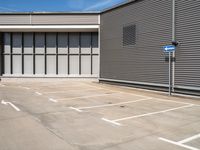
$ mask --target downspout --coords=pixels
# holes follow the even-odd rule
[[[101,67],[100,63],[101,63],[100,59],[101,55],[100,57],[101,51],[101,46],[100,42],[101,34],[100,36],[101,30],[101,14],[99,14],[98,19],[99,28],[98,31],[98,40],[99,54],[99,59],[98,57],[99,61],[98,59],[99,66],[98,75],[98,82],[100,79],[100,70],[101,72],[100,67]]]
[[[176,16],[175,11],[175,7],[176,3],[175,5],[175,0],[172,0],[172,41],[176,41],[176,25],[175,14]],[[176,57],[175,52],[173,52],[172,57],[173,57],[172,66],[172,90],[174,93],[175,81],[175,55]]]

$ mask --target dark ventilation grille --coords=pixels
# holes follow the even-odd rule
[[[124,26],[123,29],[123,46],[131,46],[136,44],[136,25],[127,25],[129,26]]]

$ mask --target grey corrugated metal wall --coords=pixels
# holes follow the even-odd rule
[[[163,86],[167,86],[168,82],[168,64],[165,60],[165,56],[162,50],[162,46],[167,44],[171,44],[172,30],[172,1],[167,1],[143,0],[141,1],[135,2],[120,8],[115,9],[106,12],[101,15],[101,37],[100,72],[100,80],[108,79],[119,80],[123,80],[138,83],[155,85]],[[124,47],[122,41],[123,41],[122,36],[123,26],[127,24],[136,24],[136,45],[129,47]]]
[[[77,77],[77,76],[84,77],[98,77],[98,71],[99,66],[98,61],[99,57],[98,34],[97,32],[88,32],[52,33],[19,33],[4,33],[4,72],[3,76],[19,76],[23,75],[26,76],[30,75],[47,76],[52,76]]]
[[[176,52],[175,81],[175,87],[179,88],[195,90],[198,90],[199,95],[200,93],[200,41],[200,1],[184,0],[176,0],[176,38],[180,43],[180,44]]]
[[[43,24],[47,25],[51,24],[60,25],[75,24],[80,25],[96,24],[94,25],[99,24],[99,20],[98,14],[30,14],[32,15],[26,14],[0,14],[0,24],[5,25],[11,24],[17,25],[36,24],[42,25]]]
[[[3,58],[4,60],[3,54],[3,50],[4,46],[3,41],[3,33],[0,33],[0,77],[2,74],[4,69],[2,68],[4,68],[3,63]]]

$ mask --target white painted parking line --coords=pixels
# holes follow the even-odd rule
[[[122,121],[131,119],[144,117],[149,116],[156,115],[157,114],[166,113],[172,111],[178,110],[186,108],[192,107],[195,105],[191,104],[189,105],[178,107],[173,108],[160,111],[153,112],[139,115],[132,116],[118,119],[112,120],[117,122],[119,121]]]
[[[107,93],[103,94],[98,94],[89,96],[85,96],[75,97],[69,98],[55,99],[59,101],[60,100],[72,100],[84,98],[89,98],[96,97],[107,96],[113,94],[117,94],[115,93]]]
[[[22,88],[27,90],[31,89],[29,87],[19,86],[17,87]]]
[[[7,102],[3,100],[2,99],[1,104],[5,105],[9,105],[8,104],[12,107],[17,111],[20,111],[20,109],[10,102]]]
[[[35,92],[35,94],[40,95],[41,95],[43,94],[39,92]]]
[[[153,98],[144,98],[146,99],[142,99],[131,101],[123,102],[111,104],[98,105],[86,107],[80,107],[76,108],[77,110],[92,109],[97,108],[101,108],[115,106],[125,104],[136,103],[137,102],[144,101],[152,99]]]
[[[128,117],[120,118],[121,119],[110,120],[108,119],[106,118],[103,118],[101,119],[105,121],[105,119],[110,122],[112,122],[116,124],[121,121],[133,119],[139,118],[143,117],[150,116],[158,114],[166,113],[172,111],[178,110],[191,107],[196,106],[193,104],[188,105],[179,107],[177,107],[173,108],[160,111],[159,111],[148,113],[143,114],[139,115],[132,116]]]
[[[180,141],[178,142],[182,144],[183,144],[191,141],[196,139],[200,138],[200,134],[195,135],[193,136]]]
[[[4,84],[0,84],[1,87],[5,87],[5,85]]]
[[[81,112],[83,111],[74,107],[69,107],[70,109],[80,112]]]
[[[66,91],[52,91],[50,92],[43,92],[44,94],[48,94],[61,93],[66,93]]]
[[[121,126],[121,124],[117,122],[111,120],[105,119],[107,118],[102,118],[103,121],[110,123],[114,125]]]
[[[48,94],[61,93],[71,92],[76,91],[77,93],[77,89],[69,89],[65,91],[55,91],[43,92],[43,94]],[[81,90],[84,91],[89,91],[98,90],[96,89],[89,89],[85,90]]]
[[[49,101],[56,103],[58,102],[58,101],[52,98],[49,98]]]
[[[163,99],[156,98],[153,100],[161,101],[170,102],[180,104],[190,105],[194,105],[196,104],[182,102],[178,101],[171,100]]]
[[[182,143],[173,141],[160,137],[159,140],[161,140],[168,143],[181,147],[191,150],[200,150],[200,149],[190,146],[186,145]]]

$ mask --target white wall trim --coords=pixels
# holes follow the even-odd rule
[[[83,31],[98,31],[99,27],[99,25],[0,25],[0,31],[4,32],[8,31],[7,32],[17,31],[15,32],[20,31],[41,31],[39,30],[46,31],[53,31],[51,30],[59,31],[57,30],[62,31],[78,31],[76,32]]]

